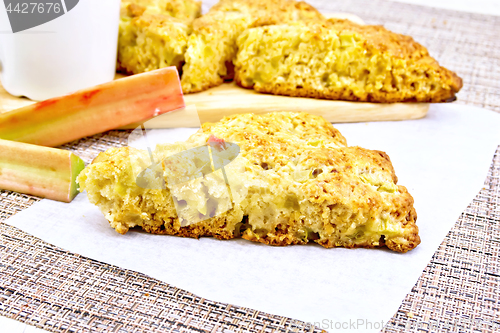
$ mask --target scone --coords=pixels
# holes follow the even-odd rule
[[[193,22],[193,32],[189,37],[181,83],[184,93],[190,93],[202,91],[221,84],[225,81],[233,78],[232,62],[236,54],[236,39],[246,28],[284,22],[291,22],[305,20],[322,20],[323,16],[311,6],[303,2],[297,2],[293,0],[221,0],[209,10],[209,12]]]
[[[129,74],[135,74],[170,66],[175,66],[180,70],[184,61],[184,56],[187,46],[188,37],[192,30],[192,21],[201,14],[201,2],[190,0],[131,0],[133,1],[122,1],[121,8],[118,43],[117,70]]]
[[[389,158],[385,153],[357,147],[347,147],[345,137],[323,118],[303,113],[277,112],[263,115],[245,114],[226,117],[218,123],[203,125],[201,130],[184,143],[158,145],[151,155],[146,151],[130,148],[113,148],[99,155],[78,177],[81,192],[86,189],[90,202],[97,205],[115,230],[122,234],[135,227],[139,227],[148,232],[189,237],[211,236],[221,239],[241,238],[272,245],[304,244],[314,242],[326,247],[387,247],[394,251],[405,252],[414,248],[420,243],[412,197],[404,186],[399,185]],[[204,149],[212,151],[212,155],[202,153]]]
[[[397,102],[442,102],[453,100],[456,94],[462,86],[462,81],[456,74],[441,66],[429,55],[427,50],[410,37],[391,32],[380,26],[362,26],[347,20],[332,19],[324,22],[301,22],[253,28],[242,32],[237,41],[238,52],[235,62],[235,80],[240,86],[261,92],[282,95],[341,100],[388,103]]]

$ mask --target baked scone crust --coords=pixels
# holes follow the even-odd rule
[[[188,38],[192,31],[192,21],[201,15],[201,2],[190,0],[130,0],[121,2],[121,6],[118,43],[117,70],[129,74],[136,74],[174,65],[180,71],[184,62],[184,55],[186,51]]]
[[[305,244],[313,241],[325,247],[387,247],[394,251],[405,252],[414,248],[420,243],[413,200],[405,187],[397,184],[397,178],[389,158],[386,153],[357,147],[348,147],[344,137],[329,123],[322,118],[304,113],[289,113],[280,112],[261,115],[246,114],[227,117],[217,123],[203,125],[202,130],[183,143],[158,145],[153,153],[156,161],[162,161],[157,177],[167,181],[167,188],[142,188],[137,185],[137,174],[151,164],[148,152],[132,148],[112,148],[101,154],[78,177],[81,191],[86,190],[90,201],[98,206],[116,231],[126,233],[130,228],[139,227],[150,233],[192,237],[211,236],[221,239],[241,238],[270,245]],[[178,187],[169,182],[172,170],[177,170],[175,176],[181,178],[199,171],[200,165],[194,158],[173,158],[181,152],[205,145],[212,139],[238,144],[240,154],[224,167],[229,187],[218,169],[205,178],[197,178]],[[180,214],[201,218],[201,222],[185,225]],[[231,205],[225,208],[220,203],[227,199],[229,190]]]
[[[388,103],[397,102],[444,102],[454,100],[456,93],[462,88],[462,80],[454,73],[439,65],[428,53],[426,49],[408,36],[393,33],[380,26],[362,26],[347,20],[332,19],[327,20],[313,7],[304,2],[289,0],[221,0],[201,17],[201,3],[193,0],[130,0],[122,2],[118,47],[117,69],[130,75],[169,66],[176,66],[181,74],[181,85],[185,94],[203,91],[221,84],[234,78],[240,86],[271,94],[339,100]]]
[[[209,10],[210,11],[193,22],[193,32],[189,38],[181,82],[184,93],[192,93],[202,91],[220,85],[226,80],[231,80],[233,76],[232,62],[236,55],[236,39],[246,28],[273,24],[306,20],[323,20],[324,18],[317,10],[304,2],[299,2],[292,0],[221,0]]]
[[[253,28],[245,31],[237,40],[238,52],[235,62],[235,81],[241,86],[265,93],[292,96],[354,101],[390,103],[395,102],[445,102],[453,99],[462,86],[462,81],[456,74],[441,66],[428,53],[426,48],[414,41],[411,37],[391,32],[380,26],[362,26],[347,20],[332,19],[322,22],[312,21]]]

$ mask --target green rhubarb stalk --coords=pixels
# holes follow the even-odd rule
[[[0,139],[5,139],[46,146],[57,146],[81,138],[149,119],[160,114],[179,109],[185,106],[178,73],[174,66],[127,77],[73,93],[68,95],[47,100],[8,112],[0,114]]]
[[[69,202],[75,197],[78,192],[78,188],[76,182],[76,178],[85,166],[81,158],[69,151],[0,139],[0,189],[15,191],[65,202]]]

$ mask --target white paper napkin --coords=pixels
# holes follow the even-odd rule
[[[414,198],[422,242],[417,248],[405,254],[378,249],[325,249],[318,245],[274,247],[242,240],[221,241],[210,238],[194,239],[155,235],[134,231],[121,235],[113,231],[98,209],[89,203],[85,194],[81,194],[70,204],[44,200],[10,218],[6,222],[48,242],[73,252],[101,261],[141,272],[208,299],[256,309],[313,323],[326,330],[342,329],[371,332],[379,331],[397,310],[404,297],[416,282],[433,254],[461,213],[481,189],[496,148],[500,143],[500,115],[480,108],[444,104],[432,106],[426,119],[410,121],[346,124],[335,125],[347,139],[348,144],[386,151],[390,156],[401,184],[407,187]],[[192,129],[163,130],[152,136],[157,140],[172,141],[191,133]]]

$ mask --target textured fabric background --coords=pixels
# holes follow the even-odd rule
[[[139,273],[104,264],[55,247],[5,224],[0,222],[0,314],[54,332],[128,332],[132,331],[153,332],[209,332],[230,331],[253,332],[304,332],[321,331],[294,320],[204,299]],[[384,328],[384,332],[451,332],[466,331],[495,332],[500,331],[499,309],[500,259],[500,147],[495,155],[483,189],[465,211],[445,239],[427,267],[392,319]],[[394,31],[410,35],[428,48],[430,52],[441,64],[458,73],[464,80],[464,87],[458,95],[458,103],[480,106],[500,113],[500,44],[497,35],[500,30],[500,17],[441,10],[380,0],[324,1],[308,1],[324,12],[348,12],[358,15],[369,24],[382,24]],[[74,150],[88,162],[100,152],[110,147],[125,145],[128,132],[112,131],[68,144],[64,148]],[[33,204],[39,198],[0,190],[0,221]],[[205,8],[214,1],[206,1]]]

